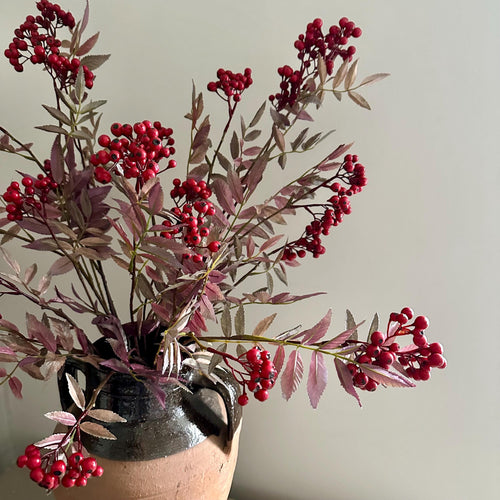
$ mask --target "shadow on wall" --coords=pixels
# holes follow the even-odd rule
[[[243,487],[233,486],[230,495],[229,500],[308,500],[310,498],[306,492],[302,495],[299,492],[297,496],[290,497],[290,495],[270,494],[264,491],[256,489],[251,489]],[[321,499],[324,500],[340,500],[340,499],[333,497]]]

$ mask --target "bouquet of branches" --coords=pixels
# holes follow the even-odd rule
[[[15,70],[22,73],[31,64],[42,68],[53,85],[55,102],[44,106],[50,120],[35,128],[54,137],[50,151],[38,151],[36,146],[0,127],[0,151],[23,158],[26,166],[3,191],[0,219],[1,252],[10,270],[0,273],[0,295],[14,295],[33,307],[26,314],[26,324],[19,327],[4,317],[0,320],[0,384],[7,384],[16,398],[23,397],[19,371],[44,381],[60,371],[70,357],[109,371],[129,374],[142,381],[163,402],[163,383],[182,383],[182,364],[210,352],[207,377],[216,365],[223,364],[241,386],[240,405],[247,405],[250,395],[263,402],[278,383],[286,400],[296,391],[305,373],[303,352],[311,352],[307,378],[307,392],[312,406],[316,408],[327,383],[330,358],[343,388],[359,402],[358,390],[373,391],[380,386],[410,387],[430,377],[431,368],[445,368],[442,345],[426,339],[427,317],[415,315],[410,307],[391,313],[384,329],[375,314],[365,341],[358,338],[359,325],[348,310],[345,331],[327,338],[332,311],[312,325],[272,333],[275,314],[262,318],[251,332],[246,328],[245,309],[251,304],[283,305],[305,300],[318,294],[296,295],[288,289],[288,274],[311,258],[327,258],[324,240],[351,212],[351,201],[367,184],[365,168],[349,144],[336,145],[327,156],[315,157],[314,148],[329,137],[330,132],[312,131],[314,111],[333,99],[346,96],[359,106],[370,109],[358,89],[386,77],[382,72],[357,81],[358,62],[351,41],[361,35],[361,29],[345,17],[329,28],[316,18],[295,41],[297,64],[278,67],[277,88],[249,119],[236,118],[238,105],[253,83],[251,70],[218,69],[214,80],[205,85],[211,101],[220,103],[227,110],[225,126],[215,132],[205,111],[204,96],[193,87],[191,108],[185,117],[190,123],[190,151],[177,154],[172,124],[146,119],[132,124],[115,122],[100,132],[103,100],[93,98],[95,73],[109,56],[91,54],[99,35],[85,37],[89,7],[79,23],[58,5],[39,0],[36,15],[28,15],[4,53]],[[48,489],[85,483],[89,475],[103,474],[93,458],[80,455],[79,431],[105,435],[104,426],[85,426],[88,415],[106,422],[120,417],[93,408],[95,397],[87,405],[75,380],[68,377],[71,394],[82,412],[77,416],[59,410],[46,416],[69,426],[69,431],[28,446],[17,465],[29,467],[32,479]],[[5,248],[12,241],[35,257],[38,251],[54,257],[48,269],[40,270],[35,263],[24,269]],[[258,194],[270,169],[284,169],[288,180],[263,201]],[[120,272],[128,277],[129,293],[113,294],[109,279]],[[81,314],[91,318],[100,339],[95,343],[81,326]],[[82,458],[81,475],[64,473]],[[297,215],[311,218],[306,227],[298,228]],[[117,303],[126,305],[124,317],[117,313]],[[209,333],[209,322],[215,323],[219,333]]]

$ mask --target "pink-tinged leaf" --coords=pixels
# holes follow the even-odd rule
[[[78,328],[77,327],[76,332],[77,338],[84,353],[87,354],[91,352],[92,346],[91,348],[91,343],[90,341],[82,329]]]
[[[250,234],[247,238],[246,245],[246,249],[247,257],[250,258],[254,255],[255,249],[255,243],[251,235]]]
[[[222,209],[232,215],[236,214],[235,213],[234,205],[233,201],[233,197],[229,185],[222,179],[218,178],[211,184],[212,190],[213,190]]]
[[[161,283],[165,281],[161,274],[155,269],[150,266],[147,265],[145,268],[146,273],[150,279],[154,280],[153,281]]]
[[[165,408],[166,393],[165,392],[158,384],[152,381],[145,380],[144,383],[150,392],[154,395],[161,406],[163,408]]]
[[[34,263],[25,270],[24,277],[24,282],[25,284],[29,284],[37,273],[37,265],[38,264]]]
[[[76,423],[76,419],[74,415],[68,412],[64,411],[52,411],[54,412],[49,412],[44,415],[47,418],[67,426],[72,426]]]
[[[391,75],[388,73],[377,73],[368,76],[364,78],[361,82],[359,86],[362,86],[374,83],[383,79]]]
[[[12,258],[12,256],[2,247],[0,247],[0,251],[2,252],[3,256],[3,257],[6,262],[16,274],[18,277],[20,274],[21,270],[20,266],[16,260]]]
[[[278,375],[280,373],[284,363],[285,357],[285,349],[283,345],[279,345],[277,349],[274,356],[273,363]]]
[[[399,373],[391,372],[380,367],[374,365],[366,364],[360,364],[360,367],[363,372],[371,378],[380,383],[386,386],[397,387],[415,387],[415,384],[408,378]]]
[[[68,386],[68,390],[71,398],[78,408],[84,411],[85,407],[85,398],[83,392],[78,383],[70,374],[66,373],[66,378]]]
[[[19,399],[22,399],[22,383],[17,377],[13,376],[9,378],[8,383],[11,390],[14,396]]]
[[[269,316],[268,316],[260,321],[259,322],[256,326],[251,335],[254,336],[259,336],[261,335],[267,331],[274,320],[277,314],[278,313],[275,313]]]
[[[48,272],[49,275],[53,276],[65,274],[69,272],[74,269],[73,263],[67,256],[62,256],[55,261],[50,268]]]
[[[284,152],[286,148],[285,139],[283,132],[276,126],[273,126],[272,130],[272,134],[274,139],[277,146],[280,150],[282,152]]]
[[[15,333],[19,333],[19,330],[16,325],[2,318],[0,318],[0,326],[2,330]]]
[[[418,351],[419,347],[412,343],[408,345],[400,348],[398,351],[398,353],[406,353],[414,351]]]
[[[55,140],[52,146],[51,153],[51,173],[54,179],[57,183],[61,183],[64,177],[64,157],[60,139],[60,136],[58,135]]]
[[[227,172],[227,181],[233,197],[237,203],[242,203],[244,194],[243,193],[243,187],[240,179],[236,173],[233,168],[229,168]]]
[[[303,338],[302,343],[309,345],[313,344],[319,341],[327,332],[330,326],[332,317],[332,312],[330,308],[326,315],[312,328],[302,332]]]
[[[349,91],[348,94],[349,98],[358,105],[366,109],[370,110],[371,108],[369,104],[363,96],[358,93],[353,91]]]
[[[311,405],[315,410],[317,407],[320,399],[326,387],[328,379],[328,372],[322,352],[314,351],[312,355],[311,360],[307,384],[307,390]]]
[[[354,143],[350,143],[350,144],[338,146],[328,157],[327,159],[329,160],[333,160],[341,156],[350,149],[353,144]]]
[[[0,355],[3,355],[16,356],[16,352],[9,347],[5,346],[0,346]]]
[[[281,385],[283,397],[287,400],[289,400],[291,396],[297,389],[302,379],[304,367],[303,366],[303,362],[299,351],[295,350],[291,352],[286,366],[281,377]]]
[[[93,409],[88,412],[88,416],[100,421],[108,423],[122,423],[128,421],[116,413],[112,411],[104,409]]]
[[[337,358],[336,357],[334,361],[337,373],[341,386],[345,389],[347,393],[354,397],[358,402],[358,403],[361,408],[361,401],[354,387],[351,373],[344,362]]]
[[[6,377],[7,373],[6,369],[5,369],[1,367],[0,368],[0,378]]]
[[[116,436],[107,429],[101,425],[93,422],[86,421],[81,423],[80,427],[81,431],[96,437],[104,439],[113,440],[117,440]]]
[[[247,186],[249,194],[252,194],[257,186],[261,181],[266,167],[268,162],[267,156],[261,156],[253,163],[249,169],[247,177],[245,182]]]
[[[54,352],[57,350],[57,344],[56,339],[51,330],[43,323],[37,319],[34,315],[28,313],[26,314],[27,322],[27,328],[29,337],[37,340],[41,342],[49,351]]]
[[[148,194],[148,205],[152,215],[158,214],[163,208],[163,204],[164,200],[162,188],[160,183],[156,182],[150,190]]]
[[[262,149],[262,148],[257,146],[253,146],[253,147],[248,148],[243,151],[242,154],[249,157],[258,155]]]
[[[80,57],[90,52],[95,45],[99,37],[99,32],[98,32],[85,41],[83,44],[81,44],[76,53],[76,55]]]
[[[167,325],[172,320],[171,313],[169,310],[160,304],[153,303],[152,302],[151,307],[153,311],[158,317],[158,318],[162,319],[167,322]]]
[[[365,322],[363,321],[353,327],[346,330],[338,335],[332,339],[321,345],[322,349],[334,349],[340,346],[350,339],[357,330],[358,327],[362,325]]]
[[[80,34],[83,33],[86,28],[87,24],[88,26],[89,16],[89,4],[88,0],[86,1],[86,5],[82,19],[81,24]]]
[[[283,235],[275,235],[264,242],[259,248],[260,252],[263,252],[274,245],[281,239],[282,239]]]
[[[297,115],[297,119],[308,121],[314,121],[314,120],[311,115],[304,110],[301,110]]]
[[[111,359],[101,362],[100,365],[104,366],[113,370],[114,371],[127,374],[130,373],[130,370],[125,363],[115,358],[111,358]]]
[[[61,445],[62,446],[67,443],[69,436],[66,435],[66,433],[55,433],[50,436],[43,439],[33,444],[40,448],[54,449]]]

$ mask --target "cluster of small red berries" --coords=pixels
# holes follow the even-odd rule
[[[323,21],[319,18],[308,24],[305,34],[301,34],[293,45],[298,51],[298,57],[301,61],[301,68],[295,71],[288,65],[278,68],[278,73],[281,77],[280,92],[269,97],[270,100],[278,110],[294,105],[308,77],[316,75],[319,55],[325,62],[327,74],[332,75],[335,57],[339,56],[344,60],[351,59],[356,50],[354,46],[346,47],[351,37],[358,38],[362,33],[361,29],[344,17],[339,20],[339,25],[330,26],[327,35],[322,32]]]
[[[305,229],[303,236],[295,241],[288,243],[283,253],[282,259],[286,261],[294,261],[297,257],[304,258],[309,251],[316,259],[327,251],[322,244],[321,236],[330,234],[331,227],[337,227],[343,220],[344,215],[350,214],[352,210],[350,204],[349,197],[360,192],[367,183],[364,166],[358,162],[358,155],[345,155],[344,160],[335,176],[327,182],[323,183],[320,187],[326,187],[334,193],[328,200],[328,204],[322,205],[323,213],[314,215],[314,219]],[[339,181],[344,182],[348,187],[343,187]]]
[[[277,371],[272,361],[270,352],[262,349],[256,346],[252,348],[238,358],[239,361],[246,370],[247,377],[235,377],[243,386],[243,392],[238,399],[238,403],[243,406],[249,403],[249,398],[247,394],[247,390],[253,393],[256,399],[263,402],[269,398],[269,390],[274,386],[277,375]]]
[[[80,61],[77,57],[70,59],[60,54],[61,40],[55,37],[58,28],[65,26],[71,29],[75,26],[75,20],[72,14],[61,9],[59,5],[50,3],[46,0],[42,0],[36,4],[41,15],[35,16],[27,16],[26,20],[15,31],[15,36],[4,53],[16,71],[22,72],[24,68],[23,64],[28,60],[33,64],[43,64],[50,74],[59,80],[62,88],[74,83],[81,65]],[[87,66],[82,66],[86,88],[93,88],[94,75]]]
[[[47,175],[40,174],[35,178],[28,176],[24,176],[21,181],[21,185],[15,181],[11,182],[3,196],[3,200],[8,203],[6,204],[7,218],[11,221],[18,221],[22,220],[24,215],[36,212],[40,213],[44,204],[48,202],[50,192],[58,189],[58,183],[54,181],[51,175],[51,167],[50,160],[45,160],[44,165],[44,169],[47,173]]]
[[[102,466],[98,465],[96,459],[92,457],[84,457],[81,452],[76,452],[67,457],[67,461],[56,459],[56,455],[53,451],[42,456],[38,447],[32,444],[25,448],[25,453],[17,458],[17,466],[21,468],[26,467],[30,470],[30,478],[40,486],[48,490],[53,490],[61,485],[67,488],[75,486],[80,487],[86,486],[88,480],[91,476],[96,477],[102,476],[103,472]]]
[[[225,70],[221,68],[217,72],[218,81],[209,82],[207,85],[207,89],[212,92],[217,92],[217,94],[225,100],[229,102],[232,98],[234,102],[238,102],[241,100],[241,96],[244,90],[248,88],[253,82],[251,75],[252,72],[250,68],[246,68],[243,73],[234,73],[229,70]]]
[[[98,182],[107,183],[111,181],[110,170],[129,179],[134,178],[138,180],[139,186],[150,179],[155,177],[160,171],[159,161],[169,157],[175,153],[173,134],[172,129],[164,127],[158,120],[153,123],[147,120],[132,125],[128,124],[112,123],[110,130],[114,138],[104,134],[98,137],[98,144],[106,149],[101,150],[91,156],[90,161],[95,167],[95,177]],[[166,170],[177,166],[175,160],[169,160]]]
[[[200,250],[205,248],[214,253],[220,250],[220,241],[211,241],[205,246],[202,245],[203,239],[208,238],[210,231],[206,217],[215,215],[215,209],[213,204],[207,199],[212,195],[212,191],[207,185],[205,181],[198,181],[192,178],[182,181],[177,178],[173,180],[173,188],[170,193],[171,198],[175,201],[177,205],[171,212],[175,219],[173,221],[166,219],[162,223],[166,230],[159,233],[166,239],[181,238],[188,248]],[[192,254],[184,254],[183,259],[191,259],[198,264],[204,260],[204,254],[196,252]]]
[[[423,332],[429,327],[429,320],[424,316],[417,316],[410,325],[414,314],[411,308],[405,307],[398,313],[391,313],[386,335],[379,331],[374,331],[370,337],[370,342],[363,345],[363,352],[358,355],[355,362],[347,365],[353,377],[354,386],[363,390],[372,391],[376,390],[379,382],[368,376],[358,364],[370,364],[388,370],[397,360],[402,367],[407,367],[405,371],[408,376],[416,380],[429,380],[431,368],[436,367],[442,369],[446,367],[446,359],[442,356],[443,350],[442,344],[436,342],[429,345]],[[396,341],[397,337],[410,334],[413,336],[413,345],[402,349]]]

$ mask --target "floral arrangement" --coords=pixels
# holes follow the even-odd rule
[[[163,384],[169,380],[182,385],[181,366],[207,352],[211,354],[207,377],[215,365],[223,363],[241,386],[240,405],[247,405],[250,395],[263,402],[280,379],[282,395],[288,400],[302,381],[305,369],[302,352],[311,351],[306,390],[315,409],[327,383],[327,358],[331,358],[342,387],[360,402],[357,390],[374,391],[379,386],[413,387],[415,381],[429,379],[432,368],[445,368],[442,344],[426,340],[427,319],[407,307],[390,315],[384,332],[375,314],[365,341],[358,338],[359,325],[348,310],[346,331],[325,339],[331,322],[331,310],[315,324],[268,335],[276,314],[261,319],[251,333],[246,329],[245,308],[248,304],[284,305],[314,297],[275,290],[275,280],[286,290],[288,271],[327,252],[322,240],[351,213],[351,199],[367,185],[364,166],[348,145],[339,145],[324,157],[312,159],[314,148],[330,134],[310,131],[311,113],[333,95],[339,100],[346,94],[355,104],[370,109],[358,89],[388,76],[380,72],[356,83],[358,64],[351,41],[361,35],[361,29],[345,17],[328,29],[316,18],[295,41],[299,64],[278,68],[277,88],[251,119],[234,126],[237,107],[253,82],[250,68],[238,73],[220,68],[206,87],[212,100],[222,102],[227,111],[226,124],[214,140],[208,115],[204,115],[204,96],[193,87],[191,108],[185,117],[190,123],[191,141],[186,165],[178,165],[173,128],[163,122],[144,120],[132,124],[112,123],[107,134],[99,133],[103,100],[91,98],[96,71],[110,56],[90,54],[99,36],[84,37],[89,15],[88,3],[80,23],[56,4],[39,0],[37,15],[30,16],[18,27],[5,55],[15,70],[21,73],[30,64],[41,66],[54,86],[55,106],[44,105],[52,122],[35,128],[55,136],[51,150],[39,156],[33,146],[1,127],[0,150],[26,159],[26,170],[3,191],[0,224],[2,254],[11,271],[0,274],[0,294],[17,296],[40,309],[40,316],[27,312],[25,327],[19,328],[5,317],[0,322],[0,384],[8,385],[15,397],[23,397],[19,371],[44,381],[60,371],[68,358],[75,358],[109,371],[133,374],[164,402]],[[67,375],[68,387],[79,413],[55,411],[45,415],[69,429],[27,447],[17,464],[30,470],[30,478],[45,488],[84,486],[89,477],[104,473],[93,457],[86,457],[80,438],[82,432],[113,439],[102,423],[121,421],[120,415],[94,408],[99,386],[88,403],[76,381]],[[39,275],[37,263],[23,269],[4,247],[13,240],[30,252],[50,253],[54,258],[50,268]],[[257,193],[269,168],[282,168],[290,179],[263,202]],[[108,275],[118,272],[128,275],[130,286],[128,297],[112,296]],[[102,342],[93,343],[79,326],[79,315],[91,316]],[[311,220],[303,229],[297,230],[296,215],[307,213]],[[118,317],[115,301],[128,303],[128,317]],[[207,322],[216,322],[221,334],[209,334]],[[301,154],[300,169],[292,163],[295,156]],[[258,129],[264,115],[270,116],[267,124]],[[70,32],[67,41],[60,38],[63,31]]]

